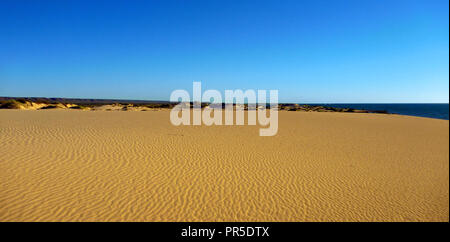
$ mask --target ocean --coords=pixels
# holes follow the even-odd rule
[[[449,104],[310,104],[313,105],[317,105],[334,107],[341,108],[348,108],[368,110],[384,110],[389,113],[405,115],[424,117],[442,119],[449,120]]]

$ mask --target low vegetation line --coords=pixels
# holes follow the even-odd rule
[[[0,109],[11,109],[34,110],[57,109],[89,110],[94,111],[145,111],[166,109],[170,109],[179,103],[175,103],[164,101],[150,101],[130,100],[96,99],[76,99],[54,98],[26,98],[4,97],[0,97]],[[336,112],[359,113],[388,113],[386,110],[361,110],[349,108],[341,108],[317,105],[297,104],[284,103],[282,104],[278,104],[278,110],[283,111],[323,112]],[[210,107],[221,108],[225,107],[225,103],[219,104],[201,103],[202,108]],[[265,107],[258,106],[254,107],[244,104],[242,105],[234,104],[235,107],[239,106],[245,110],[253,109],[266,108],[269,106]],[[192,102],[188,105],[193,106]]]

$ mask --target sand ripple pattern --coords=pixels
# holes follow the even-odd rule
[[[449,221],[449,121],[391,115],[328,113],[306,113],[280,112],[278,136],[259,138],[257,126],[174,127],[169,123],[169,111],[128,112],[48,110],[44,111],[0,110],[0,221]]]

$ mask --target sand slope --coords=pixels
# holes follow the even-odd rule
[[[175,127],[169,123],[169,111],[139,112],[121,112],[57,110],[26,111],[18,110],[0,110],[0,221],[449,221],[449,121],[392,115],[333,113],[279,112],[279,134],[272,137],[258,137],[258,126]]]

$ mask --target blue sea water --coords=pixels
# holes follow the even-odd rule
[[[390,113],[397,114],[415,116],[433,118],[449,120],[449,104],[313,104],[318,105],[334,107],[341,108],[348,108],[368,110],[374,111],[379,109],[379,111],[384,110]]]

